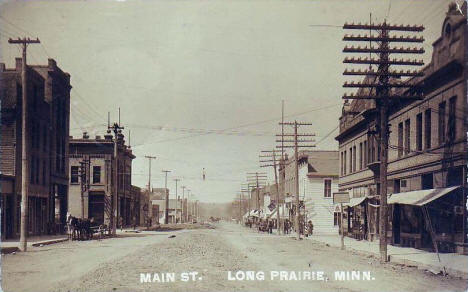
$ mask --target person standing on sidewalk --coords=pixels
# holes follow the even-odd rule
[[[308,236],[311,236],[313,233],[313,227],[314,227],[312,222],[310,219],[308,222],[308,228],[307,226],[308,232]]]
[[[123,218],[121,217],[120,216],[119,221],[121,231],[123,231]]]

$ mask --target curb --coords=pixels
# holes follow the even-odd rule
[[[414,267],[421,270],[431,270],[442,271],[443,267],[437,265],[427,264],[422,263],[415,261],[402,258],[395,257],[394,255],[388,255],[389,262],[403,265],[409,267]],[[468,273],[463,271],[447,267],[445,268],[447,275],[454,277],[458,277],[468,281]],[[359,250],[352,247],[346,246],[346,250],[350,250],[364,256],[371,256],[376,258],[380,258],[378,254],[372,252]],[[310,239],[318,243],[325,244],[325,245],[337,247],[338,245],[325,242],[314,239]]]
[[[10,254],[16,252],[20,251],[18,247],[1,247],[1,254]]]
[[[61,239],[50,240],[46,241],[38,242],[32,244],[33,247],[38,247],[46,245],[49,245],[62,242],[68,241],[68,238],[59,238]]]

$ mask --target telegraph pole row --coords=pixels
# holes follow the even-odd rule
[[[299,145],[299,143],[310,143],[316,141],[313,139],[306,139],[315,136],[315,134],[310,133],[298,133],[298,127],[303,126],[311,126],[311,123],[299,122],[295,121],[293,122],[280,122],[279,124],[282,126],[286,125],[294,127],[294,133],[286,133],[286,135],[282,129],[282,134],[275,135],[281,139],[275,141],[281,143],[281,145],[275,147],[282,150],[285,148],[294,148],[295,158],[295,195],[296,215],[295,226],[297,235],[296,236],[297,239],[300,240],[300,211],[299,188],[299,172],[298,168],[299,154],[298,148],[310,148],[315,147],[315,145],[309,144],[303,145]],[[298,137],[303,137],[303,139],[299,140]]]
[[[22,107],[21,111],[22,115],[21,132],[22,133],[21,138],[21,158],[22,156],[21,165],[21,204],[20,239],[19,248],[22,252],[27,250],[28,210],[29,180],[29,163],[28,134],[29,130],[27,126],[28,122],[28,118],[27,75],[27,46],[30,44],[36,44],[40,43],[39,39],[33,40],[29,38],[23,37],[24,38],[10,39],[7,41],[11,44],[16,44],[21,45],[22,51],[22,69],[21,73],[22,85]],[[14,196],[14,206],[16,206],[16,195]],[[16,216],[14,216],[13,223],[16,222]]]
[[[343,41],[371,42],[370,46],[361,47],[347,46],[343,49],[343,53],[363,53],[376,54],[378,58],[345,58],[343,63],[354,64],[364,64],[369,65],[369,70],[345,70],[343,75],[354,76],[365,76],[364,82],[344,82],[343,88],[358,88],[357,94],[344,94],[343,99],[369,99],[375,100],[376,105],[375,118],[375,131],[370,131],[367,136],[379,133],[380,147],[380,162],[373,166],[374,175],[379,177],[380,185],[380,253],[382,262],[388,261],[387,254],[387,223],[388,219],[387,202],[387,177],[388,155],[388,138],[389,128],[388,119],[390,102],[394,100],[414,100],[423,98],[421,87],[414,83],[418,81],[417,77],[423,77],[423,72],[414,70],[396,71],[390,71],[390,65],[417,66],[424,66],[424,61],[416,60],[389,58],[389,54],[423,54],[425,50],[421,47],[417,48],[389,47],[389,43],[424,43],[424,37],[390,35],[389,31],[400,31],[418,33],[424,30],[424,26],[395,25],[387,24],[385,20],[382,24],[351,24],[345,23],[343,29],[363,30],[369,31],[369,35],[345,35]],[[401,82],[401,77],[416,77],[410,82]],[[377,71],[372,70],[372,65],[377,65]],[[372,46],[372,42],[377,42],[376,47]]]
[[[162,170],[163,173],[165,173],[165,190],[164,188],[165,196],[165,206],[166,204],[165,213],[165,221],[164,219],[165,224],[168,224],[168,219],[169,211],[168,213],[169,207],[169,192],[167,188],[167,176],[169,172],[172,172],[169,170]]]
[[[174,218],[175,222],[173,223],[177,223],[177,205],[179,204],[177,204],[180,200],[178,198],[178,193],[177,188],[178,190],[177,185],[179,180],[180,182],[180,179],[176,178],[175,180],[174,178],[175,184],[175,213]]]
[[[275,180],[276,190],[276,200],[277,222],[277,228],[278,236],[281,232],[281,227],[282,225],[280,219],[280,211],[279,209],[280,203],[279,186],[277,172],[277,152],[283,152],[274,149],[271,151],[260,151],[263,153],[272,153],[270,154],[264,155],[260,155],[259,158],[260,158],[260,163],[273,163],[271,164],[264,164],[259,167],[273,167]],[[270,160],[261,160],[264,158],[273,158]]]
[[[181,216],[181,223],[185,223],[184,209],[185,201],[185,188],[187,187],[183,186],[182,187],[183,192],[182,199]]]
[[[257,172],[254,173],[247,173],[247,181],[250,183],[255,183],[256,187],[257,196],[256,201],[256,209],[259,210],[260,210],[260,204],[259,189],[261,185],[262,187],[266,185],[267,176],[265,172],[261,173]]]

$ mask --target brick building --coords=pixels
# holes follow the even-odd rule
[[[467,128],[466,118],[467,114],[466,53],[466,17],[460,14],[455,5],[451,5],[441,28],[441,35],[433,44],[432,61],[423,69],[425,77],[416,77],[410,81],[423,86],[424,100],[402,101],[392,101],[389,114],[390,133],[389,140],[388,188],[389,198],[389,209],[388,234],[389,242],[397,245],[431,249],[431,238],[428,232],[429,226],[420,210],[422,206],[427,207],[437,238],[442,250],[461,250],[466,236],[466,174],[467,158],[466,154]],[[335,138],[339,141],[340,163],[339,187],[341,191],[348,191],[353,199],[345,212],[345,233],[370,239],[378,238],[379,204],[379,142],[371,130],[376,129],[376,115],[374,100],[354,100],[350,103],[345,102],[340,120],[340,134]]]
[[[81,217],[83,212],[85,218],[93,218],[96,222],[110,226],[111,215],[112,211],[112,203],[114,199],[115,168],[114,157],[114,138],[109,132],[104,137],[96,136],[93,140],[84,132],[82,138],[71,138],[69,146],[70,183],[69,198],[68,206],[71,214],[76,217]],[[133,224],[133,217],[136,216],[136,210],[139,203],[140,191],[131,185],[132,160],[135,158],[130,147],[126,146],[123,133],[119,133],[117,140],[117,192],[118,196],[116,213],[118,218],[122,217],[122,222],[124,226],[129,226]],[[80,172],[81,162],[89,161],[85,169],[87,180],[83,181]],[[82,191],[83,185],[89,184]],[[118,220],[116,225],[120,225],[120,220]]]
[[[49,59],[47,65],[31,65],[27,66],[28,82],[28,109],[27,134],[30,176],[28,216],[28,231],[30,235],[50,234],[63,231],[67,209],[68,175],[68,162],[66,158],[68,151],[70,100],[70,75],[59,68],[53,59]],[[22,86],[21,79],[22,59],[17,58],[15,68],[5,68],[5,64],[0,64],[1,129],[0,157],[2,157],[0,165],[2,218],[2,238],[13,238],[19,236],[21,191],[21,171],[22,127],[21,123],[22,111],[21,103],[22,97]]]

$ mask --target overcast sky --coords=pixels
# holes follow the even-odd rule
[[[245,180],[245,172],[266,171],[259,168],[258,157],[260,150],[269,150],[275,146],[275,133],[280,133],[281,101],[285,101],[285,120],[311,121],[314,125],[303,130],[317,134],[317,149],[337,149],[336,136],[343,95],[343,31],[340,27],[346,22],[367,22],[371,12],[373,21],[380,22],[386,17],[391,22],[426,25],[425,61],[430,60],[433,41],[439,36],[449,1],[443,0],[387,0],[247,1],[66,1],[2,2],[0,14],[0,60],[11,67],[15,57],[21,57],[18,47],[7,44],[8,37],[24,36],[39,37],[42,44],[29,46],[29,64],[46,64],[48,57],[54,58],[62,69],[71,74],[71,134],[78,137],[85,130],[92,136],[105,134],[108,110],[112,121],[118,120],[117,109],[121,107],[121,122],[128,140],[128,130],[131,130],[131,146],[137,158],[133,162],[133,184],[145,188],[148,180],[148,162],[143,155],[158,156],[153,163],[153,187],[164,187],[163,169],[172,170],[168,183],[172,195],[176,176],[201,201],[222,202],[232,200]],[[202,180],[202,168],[206,168],[206,181]]]

